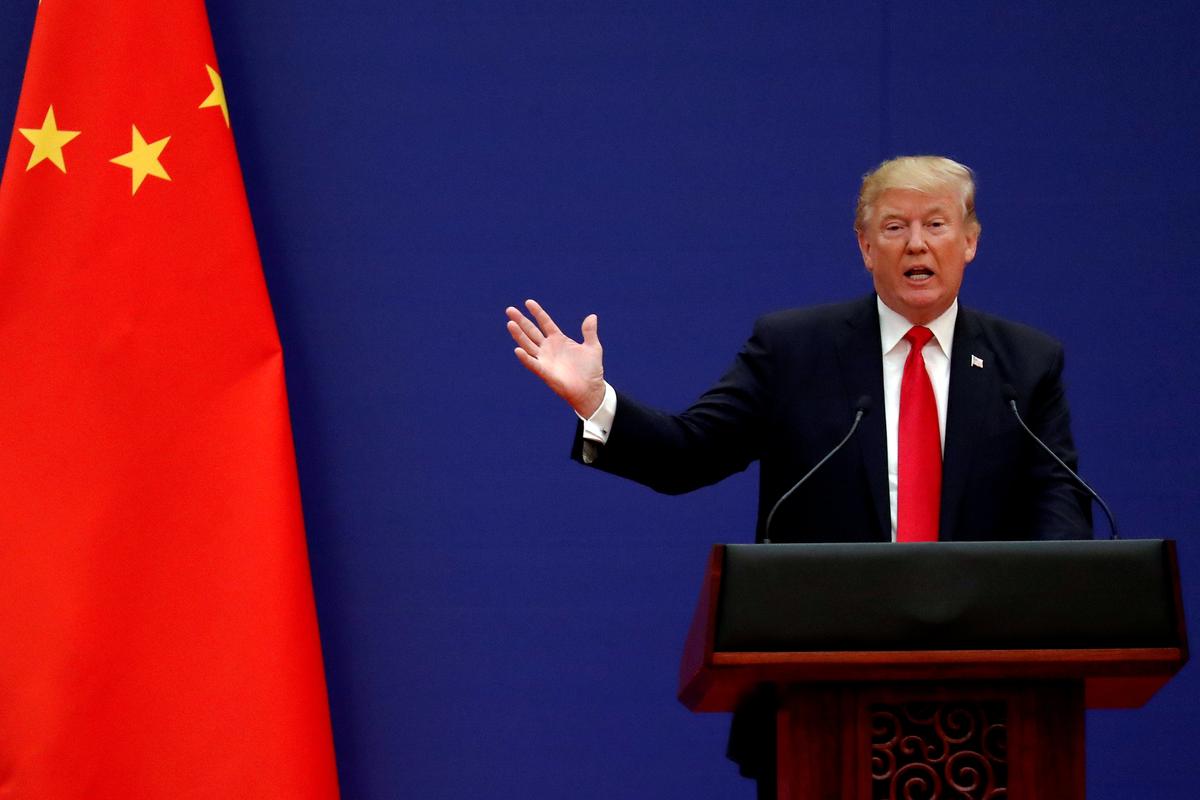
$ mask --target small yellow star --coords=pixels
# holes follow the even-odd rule
[[[158,160],[171,137],[166,137],[151,143],[146,142],[134,124],[132,130],[132,148],[130,152],[111,159],[111,162],[131,169],[132,183],[132,194],[136,194],[147,174],[169,181],[170,177]]]
[[[48,160],[65,174],[66,168],[62,150],[65,145],[79,135],[80,131],[72,131],[58,130],[52,105],[48,109],[40,129],[20,128],[20,133],[33,144],[34,148],[27,166],[27,172],[43,160]]]
[[[200,104],[199,108],[215,107],[219,107],[223,114],[227,127],[230,125],[230,121],[228,108],[223,88],[223,82],[217,71],[210,66],[205,65],[213,88],[211,92],[205,100]]]

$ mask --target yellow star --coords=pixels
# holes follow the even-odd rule
[[[132,129],[132,148],[130,152],[111,159],[111,162],[131,169],[132,183],[132,194],[136,194],[147,174],[169,181],[170,177],[158,160],[171,137],[167,137],[148,144],[134,125]]]
[[[43,160],[48,160],[65,174],[66,170],[62,149],[66,144],[79,135],[79,131],[58,130],[52,105],[47,110],[41,129],[19,128],[20,133],[33,144],[34,148],[27,166],[27,172]]]
[[[219,107],[223,114],[227,127],[230,125],[229,112],[223,88],[223,82],[220,76],[211,66],[205,65],[213,88],[211,92],[205,100],[200,104],[199,108],[215,107]]]

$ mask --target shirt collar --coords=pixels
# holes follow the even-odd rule
[[[903,338],[913,324],[889,307],[877,295],[877,304],[879,315],[882,352],[886,354],[892,351]],[[938,317],[926,325],[934,334],[934,339],[946,356],[950,356],[958,310],[957,297],[950,307]]]

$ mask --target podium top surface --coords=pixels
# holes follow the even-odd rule
[[[1182,629],[1174,594],[1173,560],[1164,540],[1133,541],[989,542],[910,544],[726,545],[713,649],[728,652],[1128,648],[1179,647]]]
[[[1084,682],[1088,707],[1135,707],[1144,703],[1187,662],[1188,652],[1174,543],[1168,540],[1121,541],[716,545],[713,549],[680,666],[680,701],[695,711],[732,710],[753,687],[766,683],[781,686],[818,682],[1061,680]]]

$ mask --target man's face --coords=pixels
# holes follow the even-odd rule
[[[961,202],[949,192],[932,194],[906,189],[889,189],[880,194],[873,206],[871,215],[858,235],[859,246],[867,269],[872,275],[876,291],[886,305],[915,324],[926,324],[939,316],[950,307],[958,293],[966,265],[974,258],[978,235],[976,227],[965,225]]]

